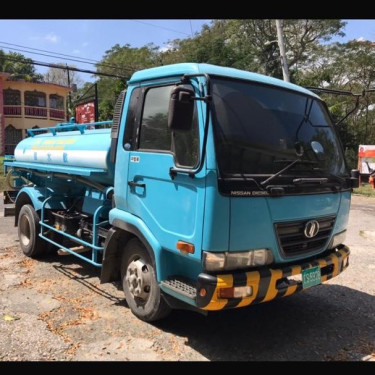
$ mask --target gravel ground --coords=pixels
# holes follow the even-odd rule
[[[375,199],[353,195],[348,234],[346,243],[351,249],[350,267],[344,273],[322,285],[283,299],[242,309],[211,313],[207,317],[197,313],[186,311],[174,311],[166,320],[153,324],[145,323],[134,317],[126,306],[120,286],[116,284],[100,284],[98,269],[72,256],[51,256],[40,262],[24,257],[18,245],[16,231],[13,225],[13,217],[0,217],[0,361],[217,361],[221,360],[242,361],[369,361],[375,361],[375,285],[374,281],[375,253],[373,245],[375,238]]]

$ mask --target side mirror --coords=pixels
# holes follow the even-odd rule
[[[359,186],[359,179],[360,175],[359,170],[354,169],[352,170],[351,171],[351,187],[354,188],[358,188]]]
[[[177,86],[172,89],[169,104],[168,127],[173,131],[187,131],[191,130],[194,110],[194,101],[193,99],[195,95],[193,90],[185,87]]]

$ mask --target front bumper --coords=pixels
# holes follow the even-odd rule
[[[241,272],[219,275],[211,275],[202,273],[198,277],[196,303],[197,307],[204,310],[219,310],[231,308],[236,308],[258,303],[269,301],[274,299],[291,295],[299,291],[303,290],[302,281],[288,281],[287,277],[299,275],[303,270],[314,267],[319,266],[321,270],[321,281],[324,282],[338,275],[348,267],[349,263],[348,261],[350,252],[349,248],[343,245],[340,249],[335,249],[328,256],[298,265],[287,266],[279,269],[267,268],[263,268],[257,271]],[[225,299],[219,298],[219,290],[222,288],[239,287],[242,286],[251,286],[253,292],[250,297]]]

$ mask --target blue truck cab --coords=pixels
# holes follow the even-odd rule
[[[319,97],[307,89],[269,77],[236,69],[205,64],[183,63],[134,72],[125,91],[119,96],[111,128],[101,128],[102,123],[94,124],[98,129],[89,129],[85,124],[62,124],[45,135],[33,130],[16,148],[14,161],[7,163],[15,175],[29,181],[18,192],[15,209],[21,248],[27,256],[37,257],[59,248],[101,268],[101,283],[121,280],[127,302],[133,313],[142,320],[151,321],[163,318],[174,308],[184,308],[202,312],[247,306],[287,296],[322,283],[340,274],[349,264],[349,248],[344,245],[349,213],[352,188],[358,185],[358,179],[347,168],[341,144],[325,104]],[[82,245],[83,253],[72,250],[72,244]]]

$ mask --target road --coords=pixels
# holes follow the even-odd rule
[[[18,246],[16,232],[13,226],[13,217],[0,218],[0,360],[47,360],[80,361],[84,360],[177,361],[367,361],[375,361],[375,285],[374,281],[375,261],[375,199],[358,196],[353,196],[346,243],[351,249],[350,267],[342,274],[324,284],[280,300],[236,310],[211,313],[207,316],[187,311],[175,311],[166,320],[153,324],[147,324],[135,318],[127,307],[118,284],[100,284],[97,269],[71,256],[52,256],[39,262],[24,257]]]

